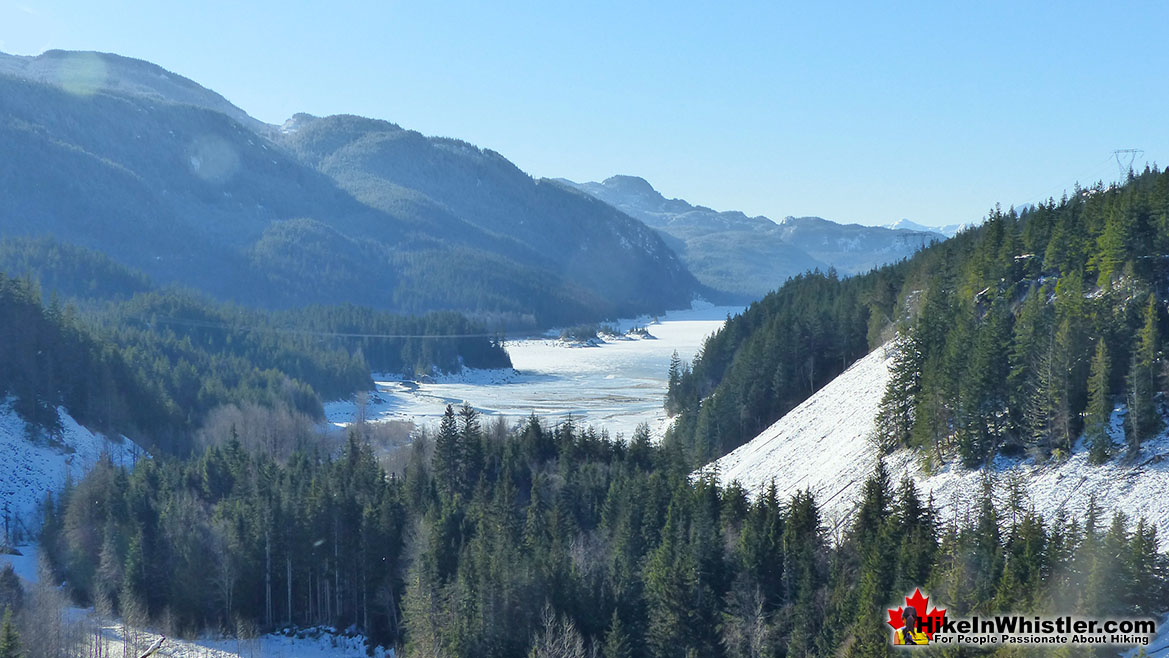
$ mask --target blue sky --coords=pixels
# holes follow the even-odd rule
[[[1142,148],[1139,162],[1169,163],[1169,3],[927,2],[870,3],[548,2],[292,2],[208,0],[200,3],[59,1],[48,3],[0,0],[0,51],[28,56],[50,48],[100,50],[149,60],[217,91],[257,118],[277,124],[299,110],[317,114],[349,113],[386,119],[427,134],[457,137],[498,151],[535,176],[596,180],[618,173],[641,175],[665,194],[709,206],[771,216],[817,215],[838,221],[880,224],[903,218],[934,225],[975,220],[992,208],[1056,198],[1074,183],[1118,178],[1113,149]]]

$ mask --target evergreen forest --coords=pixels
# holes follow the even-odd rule
[[[130,471],[106,462],[45,505],[41,543],[49,574],[77,603],[179,636],[251,628],[269,632],[326,626],[410,656],[670,658],[832,655],[881,656],[891,653],[888,610],[919,587],[954,617],[995,612],[1146,618],[1163,614],[1169,595],[1169,563],[1152,524],[1090,504],[1084,517],[1042,517],[1029,505],[1021,483],[988,470],[969,514],[949,519],[909,481],[893,482],[877,460],[852,518],[833,523],[808,491],[783,500],[773,487],[753,493],[694,473],[695,467],[742,444],[877,345],[892,344],[897,354],[875,437],[889,451],[902,445],[919,450],[926,466],[953,461],[976,467],[997,453],[1029,453],[1057,460],[1082,436],[1096,461],[1121,460],[1160,429],[1169,241],[1169,174],[1151,168],[1116,186],[1097,185],[1025,210],[992,210],[985,223],[899,263],[846,279],[830,271],[799,276],[727,322],[691,363],[674,359],[666,405],[676,424],[659,445],[643,425],[629,440],[569,421],[551,425],[534,415],[515,425],[483,419],[472,407],[448,408],[437,430],[417,432],[406,461],[390,467],[369,446],[369,424],[356,423],[338,450],[311,442],[280,448],[242,441],[234,425],[214,424],[196,445],[192,430],[218,405],[251,401],[319,415],[319,398],[361,390],[375,369],[427,370],[507,363],[502,344],[486,330],[454,314],[399,318],[355,307],[320,307],[284,314],[221,305],[182,291],[152,289],[90,302],[84,309],[47,301],[30,280],[0,278],[2,392],[51,431],[51,410],[59,403],[95,426],[154,428],[158,449]],[[19,585],[0,573],[0,596],[15,613],[0,629],[0,648],[38,631]],[[1124,446],[1105,430],[1121,406]],[[37,643],[23,642],[21,657],[53,656]]]
[[[398,316],[354,306],[311,307],[296,311],[261,311],[214,302],[201,295],[179,289],[149,290],[120,301],[61,302],[55,295],[45,304],[37,282],[29,278],[14,279],[0,273],[0,398],[10,396],[15,409],[34,427],[53,433],[58,427],[56,407],[63,404],[78,421],[99,430],[133,436],[153,453],[187,454],[192,437],[213,410],[231,404],[250,404],[290,410],[313,419],[323,419],[322,400],[344,399],[372,388],[371,371],[411,375],[458,371],[465,367],[494,368],[511,366],[500,336],[454,312],[437,312],[422,316]]]
[[[946,522],[910,482],[891,483],[882,463],[875,464],[855,516],[839,527],[828,524],[808,492],[780,500],[773,488],[750,498],[742,488],[691,477],[682,451],[651,445],[644,425],[628,443],[568,422],[550,428],[534,416],[514,427],[484,423],[472,408],[448,409],[438,431],[415,442],[411,458],[400,474],[383,472],[357,426],[337,456],[297,453],[284,460],[244,448],[231,435],[193,458],[147,460],[129,472],[106,463],[46,508],[42,547],[78,602],[181,637],[209,629],[294,629],[321,625],[365,633],[371,645],[395,646],[409,656],[679,656],[885,655],[890,651],[887,609],[919,587],[953,615],[1007,611],[1147,618],[1164,606],[1169,568],[1151,525],[1091,506],[1085,518],[1043,518],[1030,510],[1016,483],[987,479],[971,516]]]
[[[904,445],[918,450],[935,466],[955,459],[969,466],[981,465],[997,454],[1033,454],[1042,458],[1066,456],[1083,435],[1096,462],[1131,454],[1160,428],[1159,397],[1167,388],[1162,338],[1167,323],[1169,264],[1169,173],[1152,167],[1111,187],[1100,184],[1022,210],[994,208],[982,225],[925,248],[907,260],[843,280],[832,272],[801,275],[732,319],[706,342],[692,364],[677,359],[671,371],[667,409],[678,417],[671,436],[697,466],[730,451],[749,440],[873,348],[889,342],[896,351],[893,378],[881,406],[879,440],[887,451]],[[1118,406],[1123,406],[1124,445],[1110,440],[1107,429]]]

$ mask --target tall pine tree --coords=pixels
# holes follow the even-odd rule
[[[1138,451],[1142,442],[1150,438],[1160,430],[1160,418],[1155,406],[1157,353],[1159,340],[1157,325],[1157,307],[1155,295],[1150,293],[1145,309],[1142,328],[1138,333],[1132,355],[1127,384],[1129,406],[1126,431],[1126,438],[1129,454],[1134,456]]]

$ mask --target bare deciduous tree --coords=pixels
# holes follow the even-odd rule
[[[587,651],[583,638],[571,620],[564,616],[556,615],[550,605],[544,605],[541,615],[543,629],[534,639],[533,645],[529,653],[529,658],[590,658],[591,652]]]

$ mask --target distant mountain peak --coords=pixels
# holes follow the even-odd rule
[[[788,278],[813,269],[825,270],[832,268],[846,274],[854,274],[907,256],[932,240],[934,234],[889,231],[883,228],[838,223],[816,216],[788,217],[777,223],[764,216],[751,217],[739,211],[718,211],[680,199],[666,199],[643,178],[618,174],[598,183],[562,182],[594,196],[645,223],[662,234],[703,284],[713,291],[727,294],[734,299],[756,299],[779,286]]]
[[[635,194],[660,197],[661,195],[648,181],[641,177],[628,175],[615,175],[603,180],[602,185],[620,192],[630,194]]]
[[[928,232],[942,235],[946,237],[951,237],[961,231],[974,225],[970,223],[954,224],[943,226],[929,226],[920,224],[912,221],[906,218],[903,218],[893,223],[884,225],[883,227],[894,230],[905,230],[919,232]]]

